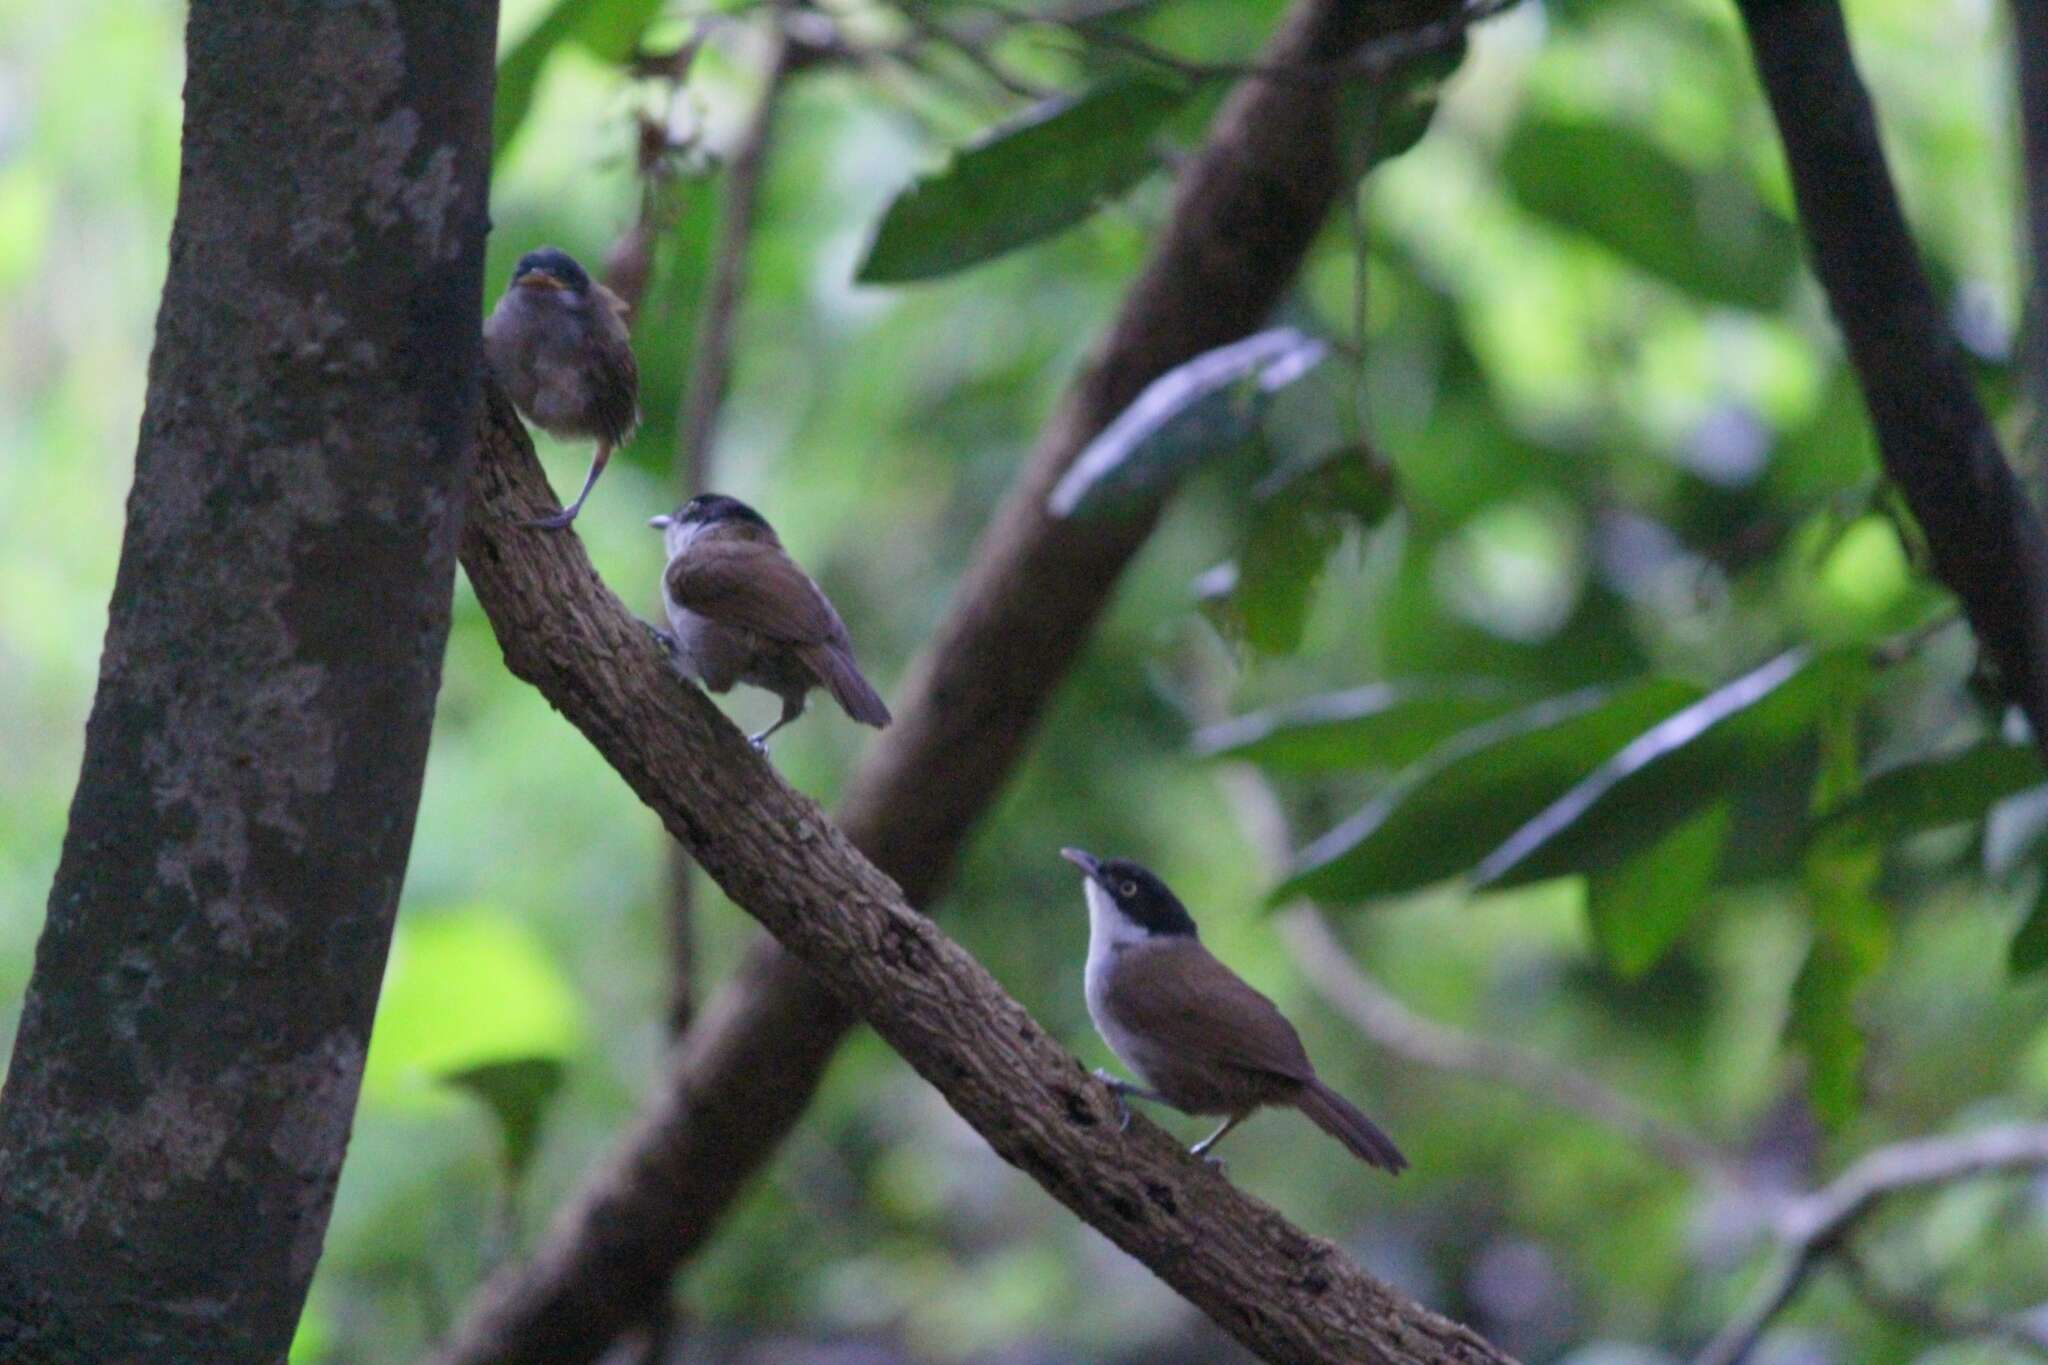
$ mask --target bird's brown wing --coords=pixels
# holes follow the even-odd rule
[[[602,307],[593,320],[597,334],[593,341],[592,363],[589,367],[592,413],[598,435],[616,447],[627,443],[639,423],[637,363],[624,319],[629,310],[625,302],[602,284],[592,285]]]
[[[1166,945],[1129,953],[1109,976],[1104,1005],[1117,1020],[1134,1032],[1152,1037],[1189,1055],[1256,1072],[1270,1073],[1306,1082],[1315,1074],[1297,1033],[1275,1005],[1197,943],[1194,951]]]
[[[787,645],[844,645],[847,635],[842,621],[821,590],[779,547],[765,542],[722,539],[701,541],[669,563],[665,580],[669,596],[678,605],[720,624],[748,629]]]

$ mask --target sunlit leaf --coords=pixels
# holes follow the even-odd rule
[[[548,1106],[560,1089],[566,1072],[561,1059],[551,1056],[530,1056],[483,1063],[443,1073],[439,1079],[449,1085],[473,1094],[494,1114],[503,1139],[503,1158],[508,1180],[516,1184],[530,1162],[536,1145],[539,1127]]]
[[[1412,891],[1469,871],[1477,860],[1633,738],[1698,698],[1697,690],[1679,681],[1654,679],[1620,690],[1597,686],[1539,702],[1452,736],[1406,771],[1364,809],[1302,850],[1288,879],[1272,894],[1275,903],[1303,895],[1330,902],[1356,902]]]
[[[566,1056],[582,1043],[582,1026],[575,992],[542,943],[510,915],[481,908],[409,916],[399,922],[363,1078],[366,1099],[381,1103],[431,1103],[431,1078],[482,1063],[537,1055]]]
[[[1715,876],[1730,822],[1730,802],[1723,800],[1677,827],[1627,861],[1587,879],[1587,906],[1596,945],[1609,965],[1624,975],[1636,976],[1654,965],[1680,936],[1703,902]]]
[[[646,26],[660,11],[662,0],[559,0],[499,62],[497,71],[492,134],[494,154],[502,154],[519,129],[531,107],[536,86],[549,57],[565,42],[574,42],[603,62],[622,62],[633,53]]]
[[[1080,453],[1048,499],[1048,512],[1056,518],[1091,514],[1146,497],[1161,496],[1206,460],[1238,446],[1254,432],[1271,396],[1311,371],[1327,354],[1325,344],[1290,327],[1266,330],[1192,358],[1156,379]]]
[[[1204,728],[1193,737],[1196,754],[1247,759],[1279,772],[1308,773],[1351,769],[1398,768],[1421,757],[1446,737],[1510,710],[1519,700],[1513,689],[1485,679],[1436,682],[1381,683],[1245,715]]]
[[[1819,827],[1822,836],[1888,843],[1909,835],[1984,818],[1996,803],[2048,780],[2034,746],[1988,741],[1947,757],[1902,765],[1870,780],[1861,793],[1839,805]]]
[[[1736,175],[1697,176],[1648,139],[1616,122],[1571,122],[1532,117],[1519,124],[1502,155],[1501,172],[1513,195],[1528,211],[1593,238],[1627,261],[1704,301],[1771,311],[1783,303],[1800,261],[1794,226],[1764,206]]]
[[[1521,882],[1578,871],[1591,871],[1633,853],[1740,784],[1747,773],[1782,761],[1810,735],[1824,705],[1863,686],[1868,666],[1861,652],[1844,650],[1820,654],[1794,648],[1642,732],[1485,857],[1473,873],[1477,882]]]
[[[1187,97],[1185,88],[1142,79],[1120,79],[1079,95],[1053,97],[957,151],[945,166],[904,189],[889,206],[855,278],[863,284],[901,283],[946,275],[1046,237],[1084,220],[1104,202],[1133,186],[1155,167],[1154,135]]]

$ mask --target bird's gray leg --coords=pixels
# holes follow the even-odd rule
[[[592,462],[581,490],[573,503],[559,513],[527,521],[523,525],[530,529],[558,530],[568,528],[576,518],[596,481],[608,462],[612,449],[610,442],[600,440],[597,445]]]
[[[1161,1103],[1167,1103],[1164,1097],[1155,1091],[1137,1085],[1114,1075],[1099,1067],[1091,1073],[1111,1091],[1119,1119],[1118,1132],[1127,1130],[1131,1116],[1124,1097],[1130,1096]]]
[[[757,734],[749,737],[750,744],[759,752],[765,755],[767,751],[767,740],[777,731],[801,716],[805,709],[805,697],[800,691],[793,696],[784,696],[782,713],[776,722]]]
[[[672,665],[679,663],[679,645],[673,634],[648,621],[643,620],[639,622]]]
[[[1248,1112],[1230,1115],[1218,1129],[1208,1137],[1193,1145],[1189,1150],[1190,1155],[1197,1156],[1220,1169],[1223,1165],[1222,1159],[1207,1155],[1210,1151],[1221,1139],[1247,1116]]]

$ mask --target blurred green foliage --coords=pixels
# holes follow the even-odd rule
[[[1852,376],[1797,252],[1782,164],[1729,7],[1715,0],[1536,0],[1478,32],[1421,137],[1327,226],[1277,321],[1330,342],[1333,355],[1212,452],[1180,492],[947,899],[951,929],[1091,1064],[1106,1061],[1079,999],[1084,920],[1061,843],[1141,857],[1186,895],[1213,947],[1295,1016],[1324,1072],[1386,1123],[1417,1167],[1389,1184],[1284,1115],[1233,1139],[1232,1178],[1529,1360],[1672,1360],[1731,1313],[1762,1261],[1756,1206],[1658,1163],[1628,1139],[1497,1085],[1388,1060],[1315,997],[1261,908],[1277,890],[1322,898],[1362,964],[1422,1014],[1551,1054],[1795,1182],[1814,1180],[1878,1141],[2040,1113],[2048,1100],[2048,987],[2027,976],[2048,960],[2042,773],[2003,718],[1877,470]],[[1143,62],[962,3],[926,11],[988,47],[1019,83],[1080,97],[1051,118],[879,6],[835,7],[847,38],[893,55],[801,71],[778,116],[713,482],[762,506],[840,606],[885,692],[937,620],[991,508],[1140,263],[1218,86],[1134,97]],[[653,822],[581,740],[504,668],[474,599],[461,587],[418,835],[348,1169],[296,1359],[340,1363],[414,1359],[494,1262],[521,1250],[638,1104],[663,1050],[665,847]],[[0,930],[0,1018],[10,1036],[64,827],[113,568],[176,179],[179,10],[163,0],[12,1],[0,16]],[[811,1117],[681,1286],[701,1359],[791,1359],[820,1341],[937,1361],[1239,1359],[1167,1291],[997,1161],[883,1046],[848,1046]],[[614,0],[507,0],[488,289],[541,241],[596,262],[639,210],[635,116],[662,116],[683,148],[636,333],[648,422],[577,526],[606,577],[651,610],[661,547],[641,523],[677,497],[671,449],[729,145],[759,87],[758,6],[726,6],[674,101],[620,63],[680,43],[704,8]],[[1999,7],[1969,0],[1850,0],[1849,13],[1908,209],[2004,430],[2024,427],[2008,368],[2020,307],[2013,117]],[[1861,1239],[1887,1283],[1932,1285],[1962,1310],[2048,1299],[2048,1202],[2022,1183],[1992,1180],[1898,1202]],[[1787,1316],[1773,1359],[1953,1360],[1961,1355],[1823,1276]],[[1158,0],[1123,27],[1199,61],[1248,60],[1276,0]],[[1245,759],[1266,772],[1304,845],[1292,879],[1268,875],[1217,776]],[[783,773],[829,802],[866,741],[822,710],[777,743]],[[706,989],[734,963],[750,923],[711,893],[697,916]],[[1406,95],[1369,153],[1398,151],[1423,122]],[[1785,658],[1791,671],[1754,697],[1722,690]],[[543,443],[558,477],[575,478],[585,452]],[[740,695],[730,708],[755,724],[773,701]]]

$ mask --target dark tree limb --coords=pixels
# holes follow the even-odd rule
[[[2008,464],[1908,231],[1881,147],[1874,110],[1855,66],[1837,0],[1738,0],[1757,67],[1779,128],[1813,265],[1842,331],[1869,410],[1886,473],[1898,485],[1927,539],[1935,571],[1960,600],[1980,644],[2029,722],[2037,745],[2048,755],[2048,537]]]
[[[1994,1174],[2048,1168],[2048,1125],[2015,1125],[1948,1137],[1905,1141],[1868,1153],[1825,1187],[1788,1202],[1775,1219],[1781,1249],[1748,1303],[1696,1356],[1692,1365],[1734,1365],[1746,1358],[1772,1320],[1789,1304],[1817,1267],[1842,1250],[1855,1226],[1888,1196],[1903,1191]]]
[[[922,906],[942,892],[964,840],[1001,790],[1153,519],[1054,523],[1044,513],[1045,498],[1079,451],[1161,372],[1260,327],[1291,282],[1342,181],[1330,88],[1253,79],[1237,89],[1219,113],[1207,144],[1182,170],[1172,215],[1094,356],[1073,383],[982,541],[946,616],[894,700],[897,722],[878,738],[839,809],[846,836]],[[761,943],[677,1045],[648,1109],[556,1216],[530,1261],[501,1270],[481,1290],[440,1358],[451,1365],[590,1359],[673,1270],[704,1244],[737,1194],[796,1123],[854,1016],[774,942]],[[1278,63],[1341,58],[1363,42],[1439,21],[1460,11],[1456,0],[1300,0],[1265,52]]]
[[[2048,7],[2035,0],[2013,0],[2009,7],[2013,28],[2028,251],[2026,306],[2023,310],[2022,345],[2023,391],[2029,396],[2031,409],[2025,444],[2025,456],[2030,459],[2037,500],[2047,497],[2048,481]]]
[[[1305,1235],[1141,1118],[1119,1132],[1116,1099],[1018,1005],[975,959],[909,906],[898,886],[870,863],[809,799],[787,787],[703,693],[674,674],[648,631],[597,578],[575,537],[536,536],[519,525],[552,498],[523,428],[495,391],[473,474],[461,555],[511,668],[576,725],[714,880],[813,972],[818,985],[858,1012],[1003,1156],[1264,1358],[1272,1361],[1499,1362],[1507,1358],[1472,1333],[1429,1312],[1363,1273],[1330,1243]],[[777,1077],[757,1071],[750,1094],[775,1089]]]
[[[274,1362],[285,1356],[327,1228],[412,836],[450,611],[466,460],[474,439],[496,5],[489,0],[343,0],[315,6],[196,0],[190,8],[180,189],[123,544],[80,778],[0,1111],[0,1358],[12,1362],[183,1360]]]

